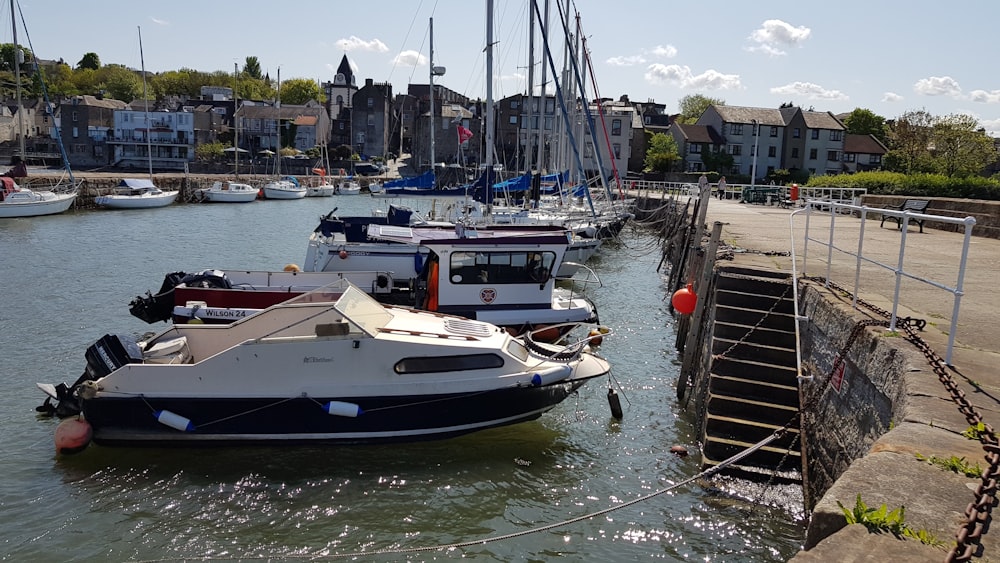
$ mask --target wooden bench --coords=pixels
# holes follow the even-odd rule
[[[887,209],[894,209],[905,212],[907,211],[924,214],[929,204],[929,200],[913,199],[906,199],[902,205],[898,206],[887,207]],[[892,220],[897,222],[897,228],[901,230],[902,226],[902,218],[895,216],[883,214],[880,223],[880,228],[883,226],[886,219]],[[923,233],[924,219],[911,219],[911,221],[917,223],[919,227],[919,232]]]

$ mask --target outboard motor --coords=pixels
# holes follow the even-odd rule
[[[135,340],[128,336],[107,334],[86,349],[85,353],[86,363],[86,373],[87,379],[99,379],[130,363],[142,363],[142,352]]]

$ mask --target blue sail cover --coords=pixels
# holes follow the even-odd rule
[[[556,191],[561,191],[568,181],[569,171],[567,170],[560,173],[542,175],[540,179],[542,186],[541,191],[548,193]]]
[[[394,188],[417,188],[428,189],[433,188],[435,181],[435,176],[433,170],[430,170],[418,176],[407,178],[401,178],[397,180],[388,181],[383,184],[383,188],[387,189]]]
[[[521,192],[531,190],[531,180],[532,176],[530,172],[521,176],[500,182],[493,185],[494,191],[503,192]]]

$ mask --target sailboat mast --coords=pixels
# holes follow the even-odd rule
[[[432,172],[435,170],[435,144],[436,122],[434,106],[434,60],[433,37],[433,18],[429,18],[429,105],[430,109],[429,113],[430,135],[430,168]]]
[[[546,110],[547,106],[546,86],[547,74],[547,66],[543,61],[541,72],[541,78],[539,100],[539,118],[538,137],[537,158],[536,160],[539,173],[544,173],[546,166],[544,148]],[[549,24],[548,16],[549,12],[549,0],[545,0],[544,5],[544,14],[539,17],[539,22],[542,30],[547,29]],[[532,0],[533,5],[537,0]]]
[[[486,146],[485,163],[487,167],[487,178],[492,178],[491,174],[494,161],[494,138],[495,130],[493,98],[493,0],[487,0],[486,35],[487,44],[486,57],[486,116]],[[487,189],[493,189],[489,184]]]
[[[141,68],[143,80],[143,95],[145,107],[145,114],[146,134],[149,176],[152,181],[153,173],[151,142],[151,136],[152,130],[149,112],[149,108],[147,92],[147,84],[142,45],[141,32],[141,26],[137,26],[139,43]]]
[[[23,61],[23,53],[18,44],[17,37],[17,28],[14,1],[12,0],[10,4],[13,36],[15,81],[16,85],[16,101],[18,110],[17,114],[18,120],[18,128],[17,135],[19,142],[20,157],[23,161],[26,156],[24,129],[23,109],[21,83],[20,66]]]
[[[235,165],[235,175],[238,180],[239,176],[239,123],[238,112],[239,108],[238,95],[238,63],[234,62],[234,85],[233,94],[234,104],[234,112],[233,116],[234,122],[234,143]]]
[[[533,106],[534,77],[535,25],[535,12],[529,8],[529,17],[528,78],[526,120],[527,118],[525,150],[524,152],[525,160],[525,171],[530,172],[534,169],[533,162],[534,161],[532,148],[533,124],[533,115],[534,111]]]

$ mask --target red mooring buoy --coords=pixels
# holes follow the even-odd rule
[[[57,427],[54,437],[56,450],[58,454],[74,454],[83,451],[89,444],[92,438],[92,428],[90,424],[80,416],[64,419]]]
[[[681,314],[690,314],[694,312],[697,299],[697,295],[693,289],[693,284],[689,283],[687,286],[678,290],[673,294],[671,302],[674,309]]]

